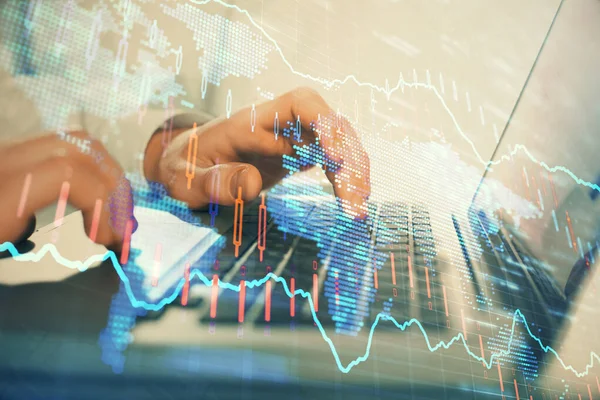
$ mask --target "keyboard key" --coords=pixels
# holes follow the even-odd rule
[[[313,275],[317,273],[317,280],[319,291],[318,302],[324,301],[322,282],[319,281],[319,273],[323,267],[318,257],[319,250],[315,241],[303,238],[299,238],[291,254],[288,262],[282,270],[279,276],[284,279],[291,292],[292,277],[294,281],[294,291],[301,290],[312,295],[313,291]],[[290,306],[290,298],[285,291],[282,283],[273,282],[271,296],[270,320],[266,321],[264,317],[266,304],[262,308],[259,318],[256,319],[255,323],[260,324],[264,324],[268,323],[272,325],[289,324],[293,321],[297,324],[305,323],[306,317],[310,320],[310,324],[314,324],[309,310],[308,301],[300,295],[295,296],[293,303],[294,309],[292,313]],[[319,311],[319,315],[323,314]]]

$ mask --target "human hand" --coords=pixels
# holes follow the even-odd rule
[[[193,209],[205,206],[214,198],[221,205],[234,205],[238,192],[238,187],[242,187],[242,196],[244,200],[254,199],[262,189],[270,187],[285,177],[288,171],[283,168],[282,156],[295,154],[294,145],[305,146],[318,141],[328,159],[337,165],[336,170],[326,170],[326,176],[333,186],[335,194],[345,211],[353,217],[359,219],[365,218],[367,212],[366,201],[370,193],[370,166],[369,159],[356,133],[345,119],[340,118],[337,124],[319,124],[318,120],[334,119],[334,112],[317,93],[309,89],[297,89],[275,99],[256,106],[254,133],[251,122],[251,107],[241,110],[227,119],[219,119],[197,128],[197,150],[190,189],[186,172],[190,139],[194,129],[183,131],[175,137],[163,153],[160,135],[155,135],[148,145],[144,165],[145,175],[149,180],[164,183],[171,196],[188,203]],[[300,115],[301,127],[301,143],[293,134],[286,138],[280,133],[278,139],[274,133],[274,123],[276,112],[283,128],[286,121],[296,121]],[[217,193],[210,193],[215,187],[219,188]]]
[[[58,134],[49,134],[19,143],[0,146],[0,215],[2,219],[0,226],[0,242],[18,242],[26,239],[31,233],[36,211],[59,200],[61,193],[67,196],[67,201],[82,211],[84,219],[85,231],[92,240],[113,249],[120,249],[128,221],[132,221],[131,229],[135,231],[136,225],[133,215],[133,204],[131,188],[117,162],[110,157],[106,150],[99,142],[90,140],[84,132],[71,132]]]

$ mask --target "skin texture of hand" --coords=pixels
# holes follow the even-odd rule
[[[95,242],[116,250],[121,247],[127,221],[132,220],[135,228],[131,188],[117,162],[113,160],[101,144],[88,138],[87,134],[80,132],[69,132],[61,136],[53,133],[19,143],[0,146],[0,210],[2,210],[2,224],[0,224],[0,242],[18,242],[26,239],[32,232],[31,226],[36,211],[58,201],[64,182],[69,182],[68,202],[81,210],[83,214],[86,233],[94,238]],[[96,229],[94,225],[94,211],[99,210]],[[25,186],[28,186],[27,196],[23,196]]]
[[[297,89],[255,107],[255,127],[252,133],[252,108],[244,108],[227,119],[219,119],[197,128],[198,143],[192,181],[189,190],[186,171],[190,138],[194,129],[176,132],[173,139],[163,153],[160,135],[155,135],[151,140],[146,151],[144,170],[147,179],[165,184],[169,192],[173,197],[186,202],[193,208],[205,207],[212,200],[223,205],[233,205],[241,186],[243,200],[251,200],[258,196],[261,190],[275,184],[287,175],[288,171],[283,168],[282,155],[295,155],[294,145],[305,146],[318,141],[327,159],[337,166],[326,171],[326,176],[333,186],[335,195],[345,211],[357,220],[366,217],[366,201],[370,194],[370,166],[368,157],[357,135],[348,122],[334,113],[317,93],[309,89]],[[274,121],[277,113],[282,131],[287,121],[301,121],[301,143],[294,134],[284,138],[280,131],[277,139],[274,132]],[[212,189],[219,187],[217,193]],[[336,121],[328,123],[318,121]]]

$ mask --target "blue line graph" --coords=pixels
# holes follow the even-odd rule
[[[442,348],[447,349],[456,343],[461,342],[467,354],[476,360],[483,363],[487,369],[491,369],[496,359],[510,354],[515,333],[516,324],[520,320],[531,338],[538,343],[541,349],[546,353],[552,353],[566,370],[573,372],[578,377],[583,377],[589,374],[589,370],[593,368],[596,360],[600,361],[600,356],[594,352],[590,352],[590,360],[583,371],[576,370],[571,364],[567,365],[561,358],[556,350],[549,346],[543,344],[542,340],[530,330],[526,318],[518,308],[514,313],[510,337],[507,343],[507,349],[496,353],[492,354],[488,360],[472,352],[469,348],[462,332],[459,333],[447,342],[441,341],[432,345],[428,335],[420,321],[414,318],[401,323],[391,316],[382,313],[378,314],[369,331],[365,353],[344,366],[341,361],[334,345],[322,325],[314,309],[311,294],[300,289],[296,290],[292,293],[284,279],[269,272],[261,279],[246,282],[246,287],[250,288],[259,287],[271,279],[282,284],[287,297],[300,296],[306,298],[309,303],[313,319],[321,334],[323,339],[329,346],[338,369],[344,373],[349,373],[354,367],[368,359],[375,330],[380,321],[391,321],[399,330],[404,331],[414,325],[419,329],[429,350],[434,352]],[[12,243],[7,242],[0,245],[0,251],[9,251],[16,261],[40,261],[47,253],[51,254],[56,261],[69,268],[84,271],[95,263],[110,260],[119,277],[123,282],[132,305],[137,308],[156,311],[176,300],[186,282],[183,277],[171,294],[155,304],[150,304],[135,298],[129,280],[118,261],[114,252],[108,251],[102,255],[95,255],[82,262],[77,260],[73,261],[62,257],[54,245],[50,243],[46,244],[36,253],[20,254]],[[191,270],[189,279],[197,278],[207,286],[213,286],[213,280],[208,278],[198,270]],[[218,280],[219,287],[239,292],[240,286]]]
[[[569,169],[567,167],[559,165],[551,167],[545,162],[538,161],[524,145],[516,144],[511,151],[495,161],[490,160],[488,161],[484,160],[473,142],[463,130],[442,95],[434,85],[426,83],[405,81],[401,73],[395,86],[389,87],[387,78],[385,87],[380,86],[373,83],[360,81],[357,77],[351,74],[342,79],[327,79],[315,76],[296,70],[286,57],[278,43],[272,36],[268,34],[260,24],[256,22],[248,11],[234,4],[230,4],[222,0],[188,0],[192,3],[198,5],[204,5],[211,2],[216,3],[226,8],[232,9],[246,16],[251,24],[263,34],[274,46],[283,61],[292,73],[301,77],[323,85],[330,88],[336,85],[343,85],[350,81],[361,87],[368,87],[380,93],[385,94],[388,98],[399,89],[404,90],[405,87],[410,88],[424,88],[432,91],[450,117],[454,126],[462,137],[467,141],[477,158],[483,165],[485,169],[509,160],[521,150],[533,162],[538,164],[549,172],[555,172],[560,171],[565,173],[569,176],[577,183],[585,186],[593,190],[600,192],[600,185],[590,182],[580,178]]]

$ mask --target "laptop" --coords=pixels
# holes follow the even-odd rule
[[[37,283],[5,285],[0,289],[0,304],[10,304],[10,311],[1,312],[0,398],[278,398],[282,396],[297,398],[549,398],[583,395],[597,396],[595,371],[584,367],[593,359],[594,332],[588,327],[582,331],[574,321],[590,321],[595,312],[587,299],[594,294],[595,260],[598,256],[593,246],[581,255],[572,248],[587,248],[588,237],[573,238],[561,219],[560,234],[570,238],[569,279],[560,281],[529,237],[506,215],[491,213],[486,189],[496,177],[491,173],[485,176],[466,215],[449,215],[441,223],[431,217],[429,206],[420,202],[370,201],[369,220],[358,225],[338,214],[323,188],[292,178],[250,203],[230,208],[213,206],[205,212],[180,215],[204,250],[188,260],[177,259],[154,275],[155,263],[135,264],[156,249],[154,242],[132,247],[122,270],[130,285],[116,273],[114,259],[100,260],[84,271],[69,273],[60,281],[41,278]],[[65,218],[62,225],[42,228],[32,236],[30,254],[35,254],[47,244],[68,240],[68,260],[81,260],[105,252],[81,236],[81,214],[75,213]],[[1,266],[15,276],[32,274],[24,268],[36,268],[42,277],[65,273],[65,268],[48,253],[37,262],[15,261]],[[145,203],[146,217],[169,211],[183,212],[178,204],[162,198],[161,208]],[[133,307],[131,299],[143,300],[145,307]],[[168,243],[186,246],[185,237]],[[496,151],[490,162],[501,160],[502,153]],[[135,275],[143,284],[132,290]],[[575,373],[561,364],[572,365]]]
[[[5,351],[3,369],[10,378],[5,397],[18,396],[19,380],[48,388],[45,378],[60,373],[69,381],[130,382],[138,380],[144,396],[152,396],[141,382],[179,382],[187,389],[186,382],[200,380],[232,389],[237,381],[241,385],[238,395],[256,396],[267,387],[266,396],[280,396],[292,389],[303,397],[319,397],[334,393],[345,396],[396,398],[398,388],[410,388],[412,395],[435,396],[441,391],[462,396],[464,388],[459,386],[475,367],[481,371],[477,388],[487,385],[483,367],[465,354],[465,346],[479,355],[478,334],[487,328],[474,323],[476,312],[465,300],[465,294],[476,295],[474,289],[464,284],[453,265],[437,254],[434,234],[426,207],[417,204],[371,203],[370,223],[363,223],[365,242],[335,247],[301,233],[299,227],[314,235],[337,226],[327,202],[295,195],[287,198],[276,190],[254,203],[244,205],[238,240],[234,240],[235,209],[220,209],[214,229],[227,241],[207,240],[209,233],[198,242],[215,253],[208,263],[193,260],[191,269],[204,279],[188,279],[195,274],[179,268],[180,279],[171,280],[172,268],[166,268],[153,282],[154,263],[146,261],[147,269],[140,275],[135,260],[145,258],[133,239],[128,262],[117,268],[111,259],[58,283],[4,287],[4,299],[19,304],[4,318],[3,341],[14,344]],[[356,264],[350,272],[331,259],[360,246],[370,250],[366,268]],[[80,229],[79,213],[66,217],[58,237],[69,237],[68,232]],[[32,238],[38,252],[42,242],[50,243],[57,229],[39,230]],[[33,265],[38,269],[56,263],[49,255]],[[202,229],[209,229],[211,214],[195,214],[203,222]],[[52,393],[68,395],[72,391],[52,386]],[[444,373],[432,373],[437,367],[450,363],[461,368],[443,367]],[[265,223],[264,241],[260,241],[259,219]],[[49,317],[57,312],[70,314],[71,318]],[[460,251],[460,230],[457,226],[456,251]],[[463,335],[467,336],[464,344],[450,345]],[[24,262],[14,262],[16,268],[32,268]],[[171,299],[163,307],[152,307],[166,298]],[[128,279],[114,277],[115,267]],[[132,297],[148,306],[134,307]],[[105,395],[115,382],[95,394]],[[142,227],[144,216],[153,214],[147,212],[138,218]],[[163,232],[171,232],[167,223],[163,223]],[[176,246],[163,244],[163,252]],[[154,254],[154,243],[145,249]],[[263,213],[265,203],[267,210],[287,210]],[[31,347],[26,358],[21,352]],[[80,320],[72,316],[75,307]],[[348,231],[353,238],[357,227]],[[271,272],[273,279],[263,279]],[[306,190],[304,183],[296,189]],[[245,286],[243,301],[241,286]],[[169,393],[181,393],[179,388]]]

